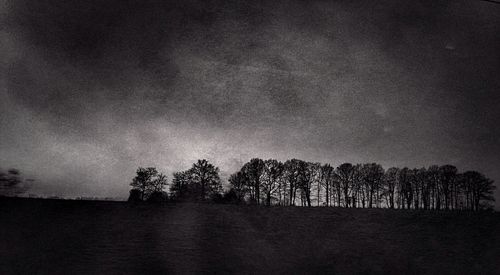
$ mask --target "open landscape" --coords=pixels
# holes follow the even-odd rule
[[[500,126],[500,0],[268,0],[50,0],[44,1],[0,0],[0,274],[300,274],[500,274]]]
[[[5,199],[0,200],[0,274],[119,274],[162,273],[175,274],[198,273],[260,273],[398,274],[498,274],[500,258],[500,215],[496,213],[469,213],[449,211],[436,211],[336,208],[271,207],[201,203],[171,203],[163,205],[131,204],[120,202],[57,200],[44,199]]]

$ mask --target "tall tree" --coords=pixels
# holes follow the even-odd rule
[[[395,207],[395,201],[396,189],[398,178],[399,168],[394,167],[390,167],[385,173],[384,178],[384,194],[387,199],[387,204],[389,208],[394,209]]]
[[[432,166],[429,166],[426,173],[427,175],[427,181],[429,185],[430,193],[430,208],[438,210],[441,208],[441,194],[440,179],[440,175],[439,166],[435,165],[430,165]]]
[[[377,206],[379,199],[379,191],[382,184],[383,177],[385,172],[381,165],[374,163],[369,163],[363,165],[361,169],[362,173],[362,177],[368,192],[368,207],[372,209],[374,198],[375,198]]]
[[[284,165],[280,162],[274,159],[270,159],[265,161],[264,162],[264,167],[261,178],[262,187],[266,195],[266,205],[271,205],[271,200],[272,196],[275,191],[279,186],[279,180],[283,173]]]
[[[292,160],[287,160],[284,164],[284,173],[283,175],[288,185],[288,204],[291,205],[295,205],[296,194],[298,189],[300,188],[300,181],[301,183],[300,174],[300,165],[302,161],[297,159],[290,159]]]
[[[254,158],[244,165],[242,169],[243,173],[245,173],[248,178],[251,185],[251,194],[250,199],[255,203],[259,205],[260,201],[261,177],[264,170],[265,165],[263,160],[258,158]]]
[[[340,190],[341,188],[344,202],[344,207],[349,207],[350,203],[350,195],[352,180],[353,179],[354,167],[351,163],[344,163],[337,167],[336,172],[336,176],[340,185]]]
[[[134,189],[139,191],[140,195],[140,200],[145,200],[154,189],[154,180],[158,173],[157,169],[153,167],[144,168],[140,167],[136,170],[136,175],[130,184]]]
[[[448,210],[453,206],[452,203],[455,183],[457,175],[457,169],[455,166],[449,165],[444,165],[439,167],[440,177],[440,182],[442,190],[444,197],[445,208]]]
[[[321,169],[322,181],[321,181],[325,189],[325,196],[326,206],[330,206],[330,201],[331,191],[333,184],[335,170],[330,164],[326,164],[321,167]]]
[[[199,188],[199,199],[204,200],[217,193],[221,193],[222,189],[221,181],[219,175],[219,168],[211,164],[207,160],[203,159],[196,162],[189,171],[190,175],[190,183],[194,186]]]
[[[176,199],[185,198],[189,191],[188,189],[190,180],[190,175],[189,170],[187,171],[182,171],[173,173],[173,175],[172,184],[170,188],[171,196]]]
[[[412,170],[406,167],[404,167],[399,171],[398,178],[398,187],[400,199],[400,207],[404,209],[405,208],[410,209],[413,201],[413,197],[412,178]]]
[[[244,201],[249,189],[249,181],[247,177],[246,178],[246,174],[241,171],[238,171],[238,172],[231,175],[229,179],[230,188],[234,191],[236,198],[238,202],[242,202]]]

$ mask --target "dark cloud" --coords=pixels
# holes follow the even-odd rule
[[[385,165],[416,166],[451,163],[465,169],[478,169],[498,180],[500,132],[497,127],[500,80],[500,19],[497,6],[481,1],[149,1],[19,1],[4,3],[2,13],[2,107],[1,166],[14,165],[37,174],[47,182],[45,190],[64,190],[64,194],[126,194],[128,180],[137,165],[158,165],[168,172],[184,168],[198,158],[208,158],[217,163],[226,174],[236,169],[238,163],[254,156],[281,158],[295,157],[332,163],[377,161]]]

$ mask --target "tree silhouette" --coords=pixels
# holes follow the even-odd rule
[[[493,181],[487,178],[479,172],[473,171],[468,171],[463,174],[463,184],[467,209],[475,211],[491,207],[491,202],[493,202],[494,198],[492,195],[496,187],[493,185]]]
[[[202,200],[206,200],[212,195],[219,193],[220,194],[222,190],[221,182],[219,175],[219,168],[209,163],[207,160],[203,159],[204,160],[198,160],[192,167],[189,172],[190,174],[190,181],[191,185],[197,187],[197,190],[199,190],[200,198]]]
[[[264,202],[261,193],[265,194],[265,205],[275,204],[295,206],[299,194],[300,206],[312,206],[311,192],[316,188],[316,205],[346,207],[391,208],[437,210],[443,209],[458,210],[470,210],[475,211],[490,208],[494,201],[493,192],[495,188],[493,181],[476,171],[468,171],[460,175],[455,166],[450,165],[422,167],[417,169],[391,167],[386,172],[380,164],[374,163],[359,164],[343,163],[334,169],[330,164],[313,163],[297,159],[291,159],[282,163],[273,159],[264,161],[254,157],[229,178],[230,188],[226,194],[231,201],[241,202],[248,198],[252,203],[259,203]]]
[[[260,203],[260,199],[261,177],[265,167],[264,160],[257,158],[253,158],[247,163],[243,165],[242,171],[248,179],[250,195],[250,200],[258,205]]]
[[[365,164],[361,166],[361,173],[363,182],[368,194],[368,207],[372,209],[374,197],[377,205],[378,204],[379,198],[379,191],[383,181],[384,174],[384,170],[381,165],[374,163],[368,163],[370,164]]]
[[[444,165],[440,167],[439,166],[440,178],[440,183],[444,197],[445,209],[449,210],[453,200],[454,188],[457,175],[457,169],[455,166],[449,165]]]
[[[234,194],[238,202],[242,202],[244,201],[249,189],[248,188],[248,183],[249,181],[245,174],[241,171],[238,172],[230,176],[229,181],[231,187],[230,190],[235,193]]]
[[[296,197],[297,189],[300,188],[300,163],[301,161],[297,159],[293,159],[291,160],[287,160],[284,164],[285,170],[284,175],[286,183],[287,181],[288,187],[287,189],[288,193],[288,204],[291,205],[295,205],[295,201]]]
[[[21,176],[21,172],[17,169],[11,168],[5,173],[0,170],[0,196],[17,196],[22,194],[26,192],[29,188],[29,182],[35,181],[31,179],[23,180]]]
[[[331,202],[331,193],[332,193],[331,189],[333,185],[335,170],[330,164],[326,164],[321,167],[321,183],[324,187],[325,189],[325,206],[330,206]]]
[[[283,173],[284,167],[282,163],[278,161],[273,159],[268,160],[264,161],[264,168],[262,174],[261,179],[263,190],[266,195],[266,205],[271,206],[271,199],[273,194],[279,186],[279,180]]]
[[[398,178],[399,168],[394,167],[390,167],[385,173],[384,180],[384,189],[383,193],[387,200],[387,204],[389,208],[394,209],[395,207],[395,202],[396,188],[398,180]]]
[[[222,187],[219,175],[219,168],[211,164],[206,159],[196,161],[192,166],[192,168],[181,172],[174,172],[173,177],[172,184],[170,188],[171,195],[174,199],[191,200],[206,200],[222,193]]]
[[[163,190],[167,183],[167,179],[166,176],[158,172],[156,168],[152,167],[145,168],[139,167],[136,172],[136,176],[135,176],[130,184],[133,188],[130,192],[129,201],[143,201],[148,200],[151,196],[153,199],[151,200],[159,200],[160,197],[165,197],[166,195]]]
[[[170,188],[171,195],[174,199],[178,199],[185,198],[186,194],[190,193],[189,192],[188,187],[189,187],[190,177],[189,169],[188,171],[184,171],[178,172],[173,173],[173,177],[172,184]]]
[[[351,163],[344,163],[339,166],[338,166],[336,170],[336,174],[343,197],[344,207],[349,207],[350,203],[350,193],[353,181],[354,167]],[[340,193],[339,195],[339,204],[340,202]]]

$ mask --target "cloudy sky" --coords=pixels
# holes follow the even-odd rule
[[[220,167],[224,175],[230,174],[252,157],[287,159],[292,157],[338,165],[343,162],[378,162],[385,166],[418,167],[434,164],[454,164],[461,170],[475,169],[500,182],[500,5],[477,0],[415,1],[388,0],[370,1],[89,1],[11,1],[1,0],[0,69],[0,168],[15,167],[37,180],[31,192],[45,195],[126,197],[130,180],[138,166],[155,166],[166,173],[188,168],[197,159],[206,158]]]

